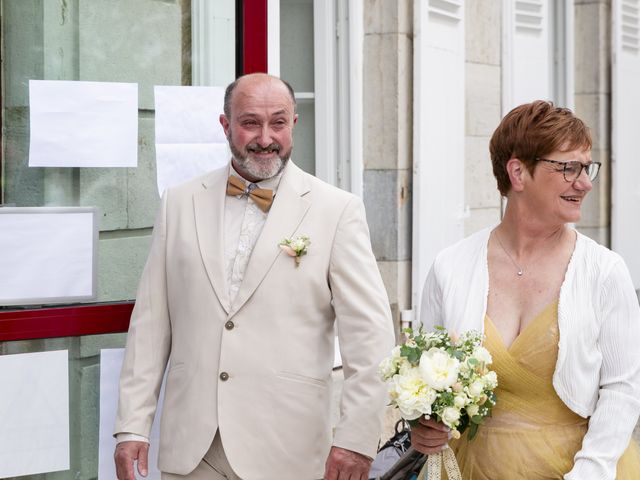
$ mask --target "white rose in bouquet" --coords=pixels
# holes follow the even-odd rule
[[[403,374],[396,374],[393,379],[393,386],[390,393],[401,413],[403,418],[410,420],[414,420],[423,415],[427,415],[431,414],[431,406],[436,397],[436,392],[425,383],[417,368],[406,368]]]
[[[384,358],[378,367],[378,371],[381,378],[385,381],[390,380],[396,373],[400,373],[401,366],[407,366],[411,367],[404,357],[401,356],[401,346],[395,346],[391,352],[391,356]]]
[[[479,414],[479,406],[476,404],[469,404],[465,409],[469,417],[473,417]]]
[[[459,409],[462,409],[468,402],[468,401],[467,397],[463,394],[459,394],[454,397],[454,406]]]
[[[433,388],[437,390],[442,390],[452,386],[458,379],[459,366],[460,362],[455,358],[451,356],[445,351],[439,348],[434,348],[422,353],[419,365],[420,371],[426,383]]]
[[[454,429],[458,426],[458,422],[461,416],[460,412],[457,408],[451,407],[445,407],[442,413],[442,422],[450,428]]]
[[[485,348],[481,346],[477,346],[473,351],[471,357],[487,365],[492,364],[492,358],[490,352]]]
[[[383,359],[378,368],[379,376],[385,381],[390,379],[396,374],[397,370],[397,366],[394,361],[392,357],[387,357]]]
[[[469,396],[476,398],[480,396],[483,392],[485,388],[485,383],[481,380],[475,380],[469,385],[468,390]]]

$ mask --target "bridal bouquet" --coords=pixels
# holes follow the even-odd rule
[[[422,416],[427,416],[443,423],[451,429],[453,437],[458,438],[468,428],[468,439],[472,439],[485,418],[490,415],[496,400],[494,392],[498,382],[496,373],[488,368],[492,362],[491,354],[481,345],[482,335],[472,330],[458,337],[451,335],[442,327],[436,327],[435,331],[426,333],[421,327],[417,332],[406,328],[407,339],[404,344],[393,349],[390,356],[383,360],[379,368],[381,379],[387,383],[391,404],[399,409],[401,416],[413,424]],[[437,461],[438,469],[443,455],[430,455],[428,466],[435,468],[432,458]],[[444,450],[450,455],[449,462],[445,459],[445,466],[455,460],[450,450]],[[447,470],[451,479],[453,474]]]

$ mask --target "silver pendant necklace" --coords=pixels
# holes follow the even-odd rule
[[[505,253],[516,268],[517,270],[517,275],[518,277],[522,277],[524,273],[524,269],[518,265],[514,259],[509,253],[501,241],[499,236],[497,232],[496,233],[496,240],[497,238],[499,244]]]

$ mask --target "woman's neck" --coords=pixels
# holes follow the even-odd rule
[[[543,248],[551,248],[562,243],[563,240],[567,238],[567,234],[570,230],[566,224],[561,224],[551,225],[541,221],[530,215],[526,212],[519,211],[512,205],[508,205],[501,223],[496,227],[495,231],[501,241],[510,251],[517,258],[527,257]]]

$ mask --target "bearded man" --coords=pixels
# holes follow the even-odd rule
[[[143,273],[131,321],[121,379],[116,431],[116,467],[119,480],[134,480],[134,461],[140,473],[146,475],[148,439],[165,368],[169,362],[159,445],[159,466],[164,480],[193,479],[287,479],[366,480],[379,437],[385,397],[384,387],[377,377],[377,365],[393,345],[393,332],[387,296],[371,248],[363,204],[356,196],[326,184],[301,170],[290,160],[296,115],[293,91],[287,83],[270,75],[256,74],[241,77],[226,88],[224,114],[219,116],[233,156],[229,165],[164,193],[155,226],[150,254]],[[345,379],[341,397],[339,422],[332,432],[330,415],[331,387],[335,331],[338,335]]]

